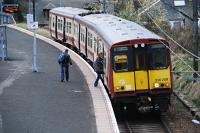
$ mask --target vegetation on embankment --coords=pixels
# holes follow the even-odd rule
[[[160,4],[158,4],[150,9],[146,12],[143,12],[142,7],[148,7],[149,4],[150,6],[151,0],[140,0],[141,2],[129,0],[125,1],[122,1],[118,0],[116,6],[116,15],[123,18],[136,22],[159,35],[168,40],[170,45],[171,50],[175,52],[171,54],[172,60],[172,64],[175,69],[174,71],[180,71],[180,73],[173,74],[174,80],[173,79],[174,84],[173,89],[176,94],[184,96],[185,99],[190,102],[195,106],[200,108],[200,79],[194,83],[193,74],[193,58],[189,52],[184,50],[179,46],[178,46],[176,42],[192,53],[193,53],[192,36],[192,28],[190,27],[171,29],[170,26],[165,17],[167,13],[164,9],[166,9]],[[170,38],[166,36],[170,36],[172,38]],[[162,32],[164,31],[165,33]],[[200,34],[199,37],[200,39]],[[200,67],[200,62],[199,65]]]
[[[36,30],[37,32],[37,34],[47,37],[47,38],[51,38],[49,31],[49,30],[41,27],[40,29],[40,27]],[[17,26],[27,30],[31,31],[33,31],[27,28],[27,24],[25,23],[19,23],[15,25]]]

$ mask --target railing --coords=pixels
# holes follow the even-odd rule
[[[1,26],[3,24],[16,24],[16,22],[14,18],[11,14],[4,13],[0,13],[0,22]]]

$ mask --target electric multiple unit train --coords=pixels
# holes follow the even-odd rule
[[[103,81],[107,88],[112,101],[115,104],[134,104],[137,108],[150,106],[164,111],[167,109],[170,102],[170,96],[172,92],[172,82],[171,67],[170,54],[167,41],[143,27],[135,23],[113,15],[92,12],[88,10],[69,7],[60,7],[51,9],[49,19],[49,27],[52,38],[63,42],[73,47],[92,62],[95,60],[99,52],[102,52],[104,56],[104,70]]]

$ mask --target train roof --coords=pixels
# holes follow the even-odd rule
[[[64,16],[73,17],[76,15],[88,14],[90,11],[85,9],[78,8],[68,7],[58,7],[53,9],[49,12],[57,14]]]
[[[103,36],[104,40],[110,45],[130,40],[141,39],[162,39],[161,37],[143,27],[136,23],[126,20],[110,14],[90,14],[92,15],[87,15],[83,17],[83,22],[84,20],[87,24],[89,22],[92,27],[97,27],[95,28],[100,35]]]
[[[142,39],[162,39],[161,37],[143,27],[138,24],[110,14],[95,14],[88,10],[79,8],[67,7],[58,7],[53,9],[49,12],[64,16],[72,18],[79,22],[84,24],[91,28],[97,32],[101,35],[103,40],[109,45],[111,45],[122,42],[131,40]]]

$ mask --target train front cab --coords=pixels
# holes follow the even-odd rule
[[[155,107],[156,105],[162,110],[167,110],[170,100],[170,95],[172,91],[172,85],[171,76],[170,69],[171,71],[170,56],[169,51],[165,45],[159,42],[154,43],[147,41],[140,41],[140,43],[126,43],[114,45],[111,49],[111,74],[110,72],[111,78],[109,84],[110,91],[112,100],[119,103],[133,103],[139,106],[145,106],[150,104]]]

